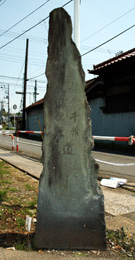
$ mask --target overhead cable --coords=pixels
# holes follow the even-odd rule
[[[135,24],[133,25],[120,33],[106,41],[94,48],[81,55],[82,57],[91,52],[102,46],[111,41],[123,34],[128,31],[134,27],[135,27]]]
[[[109,23],[105,26],[101,28],[94,33],[89,36],[83,40],[82,39],[81,43],[85,41],[98,33],[112,24],[126,15],[135,9],[135,7],[134,7],[128,11],[114,20],[113,21]]]
[[[18,80],[18,78],[16,77],[10,76],[0,75],[0,78],[4,78],[12,80]],[[42,75],[45,75],[45,73],[42,73],[42,74],[35,76],[38,77]],[[47,82],[45,81],[40,81],[42,80],[39,81],[38,79],[38,82],[43,83]],[[20,81],[25,80],[23,78],[19,78],[19,80],[22,80]],[[30,78],[29,81],[32,81],[32,78]],[[34,76],[33,78],[35,78]]]
[[[16,83],[6,82],[0,82],[0,84],[5,85],[3,84],[8,85],[10,85],[10,87],[15,87],[16,85]],[[29,85],[28,83],[27,87],[30,88],[34,88],[35,85],[33,84],[34,85]],[[42,91],[42,88],[44,91],[45,87],[43,86],[39,86],[38,84],[38,89],[39,87]],[[22,88],[22,84],[17,84],[17,87]],[[45,81],[44,83],[46,83]],[[13,91],[14,91],[14,90],[13,89]],[[12,95],[12,94],[11,93],[11,95]]]
[[[25,40],[28,38],[29,38],[31,42],[37,42],[47,44],[48,40],[47,42],[47,39],[46,39],[39,37],[27,35],[23,36],[20,38]],[[19,35],[18,33],[11,31],[12,32],[8,32],[6,35],[6,37],[10,37],[11,38],[15,37]],[[1,30],[0,28],[0,32],[3,31],[5,30]]]
[[[51,0],[47,0],[46,2],[41,5],[33,11],[23,18],[16,23],[8,29],[1,34],[0,33],[0,38],[2,36],[13,28],[17,25],[23,21],[27,18],[38,10],[46,4],[48,4],[46,3],[50,1]]]
[[[23,35],[29,31],[33,29],[40,24],[49,18],[49,16],[45,17],[47,18],[42,19],[42,20],[31,27],[23,32],[24,33],[19,34],[17,37],[13,38],[13,39],[2,46],[0,48],[1,49],[8,45]],[[71,0],[69,1],[62,6],[63,7],[64,7],[68,4],[74,0]]]
[[[13,96],[13,93],[17,86],[19,85],[18,82],[20,79],[24,65],[24,61],[23,63],[20,71],[19,78],[18,76],[17,81],[13,90],[11,96]]]
[[[28,29],[14,38],[13,39],[2,46],[0,48],[1,49],[8,45],[12,42],[14,41],[26,33],[34,28],[42,22],[49,18],[49,16],[47,16],[47,17],[43,19],[39,22]]]
[[[42,74],[35,76],[31,78],[27,79],[28,81],[41,76],[46,74],[44,73],[42,73]]]
[[[6,0],[1,4],[0,5],[1,7],[6,1]]]

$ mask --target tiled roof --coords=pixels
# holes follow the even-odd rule
[[[86,81],[85,89],[86,93],[90,91],[99,85],[101,85],[99,86],[103,85],[103,80],[99,77]]]
[[[96,71],[111,65],[123,60],[133,57],[135,57],[135,48],[132,49],[119,55],[114,57],[99,64],[95,65],[93,65],[93,70],[88,70],[89,73],[94,74],[95,74]]]
[[[26,110],[29,109],[30,109],[36,106],[40,105],[44,103],[44,98],[40,100],[25,108]]]

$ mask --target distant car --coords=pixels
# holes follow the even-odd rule
[[[2,125],[0,125],[0,130],[2,130]]]

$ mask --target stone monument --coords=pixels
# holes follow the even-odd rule
[[[43,152],[43,171],[40,178],[39,189],[37,212],[37,223],[35,235],[35,242],[38,248],[61,249],[78,249],[82,250],[97,249],[103,250],[106,248],[104,214],[104,200],[103,195],[97,183],[98,166],[93,159],[91,151],[93,146],[93,141],[91,131],[90,110],[85,93],[85,78],[81,63],[81,58],[79,52],[71,38],[72,28],[70,17],[62,7],[54,10],[50,13],[48,58],[46,70],[46,74],[48,81],[47,92],[45,96],[44,109],[44,129]]]

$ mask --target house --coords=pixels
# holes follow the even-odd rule
[[[25,112],[26,110],[26,130],[33,131],[43,131],[43,110],[44,98],[42,99],[27,107],[26,106]]]
[[[103,62],[97,65],[93,65],[93,70],[88,70],[89,73],[98,76],[93,79],[86,82],[86,95],[92,111],[90,116],[92,120],[92,134],[102,136],[126,136],[135,135],[135,49],[130,50]]]
[[[135,135],[135,48],[130,50],[103,62],[97,65],[93,65],[93,70],[89,70],[89,73],[97,76],[91,80],[86,81],[86,87],[85,89],[88,101],[90,105],[92,111],[90,115],[92,122],[92,134],[102,136],[119,136],[121,137],[126,136]],[[43,130],[43,109],[44,99],[42,99],[37,102],[31,105],[26,108],[26,130],[37,131]]]

